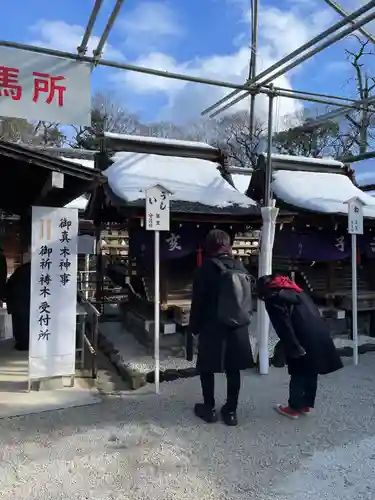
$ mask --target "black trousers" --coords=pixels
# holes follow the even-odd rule
[[[29,349],[29,314],[19,313],[21,312],[16,312],[12,314],[12,322],[13,336],[15,340],[15,346],[17,350],[23,350],[25,351]]]
[[[232,371],[226,372],[227,384],[227,396],[226,407],[229,412],[234,412],[237,410],[238,400],[240,390],[241,382],[241,376],[239,370],[234,370]],[[214,373],[206,372],[201,372],[200,377],[204,402],[207,406],[211,408],[215,408],[215,399],[214,394],[215,382],[215,378]]]
[[[311,374],[304,374],[299,375],[295,374],[291,375],[289,389],[289,405],[293,410],[298,411],[305,407],[313,408],[315,404],[315,400],[317,391],[318,375],[313,373]]]

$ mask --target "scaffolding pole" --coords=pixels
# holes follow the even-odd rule
[[[157,70],[156,69],[144,67],[102,59],[96,63],[101,66],[117,69],[126,70],[154,76],[167,78],[182,81],[232,89],[249,90],[247,85],[243,84],[237,84],[230,82],[201,78],[183,74]],[[91,64],[95,63],[94,57],[82,56],[68,52],[14,42],[0,40],[0,46],[15,49],[23,50],[35,53],[49,55]],[[360,106],[353,104],[344,104],[333,101],[320,99],[298,94],[296,93],[279,91],[276,87],[273,93],[283,97],[307,101],[316,102],[329,105],[338,106],[350,109],[362,110]],[[261,93],[269,95],[270,90],[270,86],[257,89]],[[346,99],[341,97],[338,99]]]
[[[339,14],[343,17],[347,17],[349,15],[338,3],[333,0],[323,0]],[[361,28],[357,30],[371,42],[375,44],[375,37],[365,29]]]
[[[308,52],[283,68],[282,68],[274,74],[258,84],[261,86],[266,85],[285,73],[289,71],[335,43],[341,40],[348,35],[355,31],[360,27],[370,22],[375,19],[375,10],[372,13],[358,21],[351,26],[336,35],[312,50]],[[216,116],[239,102],[248,96],[248,92],[246,92],[215,111],[210,117]],[[375,0],[372,2],[375,7]]]
[[[258,39],[258,20],[259,0],[252,0],[252,18],[251,53],[249,73],[249,79],[251,80],[255,79],[257,70],[257,61]],[[249,135],[252,144],[255,127],[255,107],[256,93],[251,94],[250,103],[249,126]]]
[[[272,205],[272,193],[271,189],[272,177],[272,154],[273,138],[273,134],[274,104],[275,94],[271,92],[269,95],[268,123],[267,148],[267,157],[265,173],[265,179],[264,206],[268,207]]]
[[[272,142],[273,134],[274,102],[275,95],[270,90],[269,95],[268,124],[267,151],[267,157],[265,171],[265,181],[263,206],[261,209],[262,219],[262,223],[260,243],[260,253],[258,261],[258,277],[272,274],[272,253],[274,240],[276,220],[278,214],[278,210],[275,206],[272,196],[271,181],[272,183]],[[270,321],[266,311],[264,301],[258,299],[257,316],[258,350],[259,370],[260,375],[267,375],[269,371],[269,337]]]
[[[103,0],[96,0],[93,8],[87,25],[83,36],[81,44],[77,48],[78,55],[82,56],[86,54],[87,50],[88,43],[94,27],[97,17],[103,3]]]
[[[108,20],[107,24],[95,50],[93,52],[94,57],[96,64],[100,58],[101,58],[104,46],[107,41],[108,37],[113,26],[119,13],[124,2],[124,0],[117,0],[113,10]]]
[[[297,90],[293,89],[282,88],[282,87],[266,85],[265,87],[269,88],[270,87],[274,89],[276,91],[280,91],[288,93],[300,94],[305,96],[309,96],[321,98],[326,99],[332,99],[350,102],[354,103],[358,103],[358,99],[344,97],[342,96],[337,96],[329,94],[318,93],[314,92]]]
[[[278,91],[275,87],[274,95],[280,97],[295,99],[320,104],[331,106],[336,106],[342,109],[331,113],[336,113],[339,117],[343,112],[351,109],[361,111],[375,112],[375,109],[372,108],[368,109],[361,105],[362,101],[359,103],[355,101],[353,103],[335,102],[331,100],[320,98],[313,97],[309,95],[300,94],[296,95],[282,91]],[[210,119],[215,117],[227,108],[225,107],[210,115]],[[269,92],[263,89],[259,91],[265,95]],[[374,99],[369,102],[375,102],[375,95]],[[315,122],[313,119],[311,122],[313,125]],[[319,124],[321,121],[319,119]]]
[[[94,57],[82,56],[68,52],[25,44],[16,42],[12,42],[4,40],[0,40],[0,46],[15,49],[23,50],[35,53],[54,56],[86,63],[117,69],[125,70],[139,73],[149,75],[166,78],[193,83],[197,83],[226,88],[231,89],[248,90],[247,86],[243,84],[236,84],[231,82],[208,79],[172,72],[158,70],[151,68],[102,59],[96,61]],[[269,90],[264,90],[265,94]]]
[[[346,106],[344,110],[334,110],[317,117],[316,119],[308,120],[305,126],[317,126],[330,120],[341,117],[343,113],[343,111],[347,111]],[[356,100],[358,107],[355,107],[355,110],[359,110],[363,112],[368,112],[370,113],[375,112],[375,108],[370,108],[368,109],[367,105],[374,104],[375,102],[375,96],[368,99]]]
[[[349,23],[352,23],[356,18],[365,13],[373,7],[375,6],[375,0],[374,0],[352,13],[344,19],[315,37],[274,64],[256,76],[255,79],[246,81],[246,85],[250,87],[264,77],[301,54]],[[218,101],[203,111],[201,115],[206,115],[231,98],[238,94],[238,90],[229,94]]]

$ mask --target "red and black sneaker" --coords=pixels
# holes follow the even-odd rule
[[[312,408],[308,407],[305,407],[300,410],[300,414],[305,415],[311,415],[312,411]]]
[[[295,420],[299,418],[299,413],[291,408],[287,405],[282,405],[278,404],[275,409],[278,413],[288,418]]]

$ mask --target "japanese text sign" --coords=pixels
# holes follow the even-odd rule
[[[157,185],[152,187],[146,191],[146,229],[152,231],[169,231],[170,225],[170,192],[161,185]]]
[[[63,124],[70,124],[86,126],[91,124],[91,91],[90,86],[91,68],[88,63],[66,59],[59,57],[28,52],[23,50],[0,47],[0,116],[55,122]]]
[[[75,369],[76,334],[77,282],[77,257],[78,213],[76,209],[59,209],[47,207],[32,207],[32,238],[30,320],[29,379],[36,379],[59,376],[69,376],[74,375]]]
[[[363,205],[360,199],[354,198],[348,201],[348,230],[349,234],[353,234],[362,235],[364,231],[363,222]]]

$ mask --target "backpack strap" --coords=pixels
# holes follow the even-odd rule
[[[226,272],[228,269],[223,263],[220,259],[214,258],[212,260],[216,265],[222,272]]]

